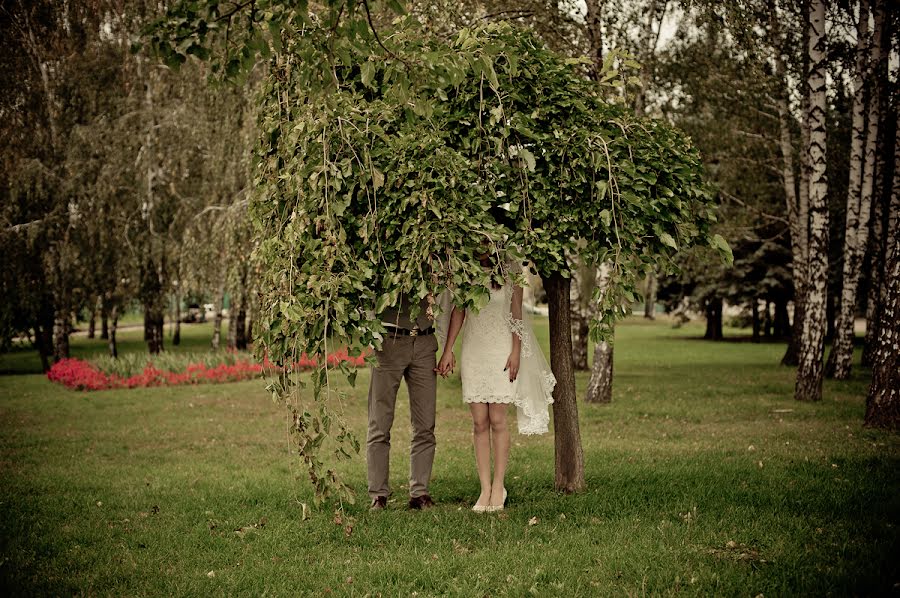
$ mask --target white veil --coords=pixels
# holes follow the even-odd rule
[[[549,431],[549,405],[553,403],[552,393],[556,384],[556,380],[534,334],[530,312],[523,303],[522,312],[522,319],[514,319],[511,309],[507,319],[508,328],[521,339],[520,366],[516,384],[515,404],[517,408],[518,433],[526,435],[543,434]],[[512,275],[522,273],[520,263],[506,259],[507,281],[512,282]]]

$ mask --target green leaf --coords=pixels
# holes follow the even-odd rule
[[[373,88],[372,83],[375,73],[375,65],[371,61],[367,61],[361,64],[361,81],[364,86],[371,88]]]
[[[733,264],[734,258],[732,250],[726,240],[719,234],[715,234],[710,241],[710,245],[714,248],[717,249],[724,260],[729,266]]]
[[[669,246],[677,250],[678,248],[677,244],[674,238],[670,234],[666,232],[662,232],[659,236],[661,242],[668,246]]]
[[[385,180],[385,175],[376,168],[372,170],[372,174],[373,188],[377,190],[384,186]]]
[[[535,172],[536,168],[536,161],[535,157],[532,152],[525,148],[519,148],[518,154],[524,161],[529,171]]]
[[[604,225],[607,229],[611,226],[611,214],[608,209],[604,209],[599,214],[600,218]]]

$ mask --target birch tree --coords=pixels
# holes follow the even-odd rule
[[[795,394],[796,400],[815,401],[822,399],[824,341],[827,327],[826,316],[826,299],[828,276],[828,229],[829,219],[827,203],[826,140],[826,65],[825,0],[809,0],[809,71],[807,77],[809,104],[808,112],[805,116],[809,126],[808,162],[810,171],[809,186],[809,241],[806,267],[808,278],[804,300],[804,313]]]
[[[861,0],[859,7],[859,22],[857,28],[856,68],[852,120],[852,141],[850,161],[850,182],[848,190],[843,250],[844,258],[842,284],[834,337],[826,369],[827,375],[841,380],[850,376],[854,344],[854,325],[857,308],[857,293],[863,260],[868,245],[869,219],[871,213],[880,120],[881,80],[875,66],[880,64],[885,32],[885,18],[883,0],[874,0],[872,11],[874,18],[874,38],[869,40],[869,1]]]
[[[865,421],[870,426],[900,430],[900,127],[896,127],[893,177],[886,232],[888,247],[882,278],[883,282],[877,341],[873,354],[872,382],[867,395]]]

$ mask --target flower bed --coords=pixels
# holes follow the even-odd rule
[[[182,385],[191,384],[234,382],[259,377],[266,371],[271,372],[276,368],[266,360],[263,364],[253,362],[248,358],[238,358],[225,354],[222,363],[211,363],[209,357],[200,362],[189,362],[179,371],[157,368],[149,360],[139,372],[128,377],[109,370],[109,360],[104,361],[105,368],[84,360],[73,358],[64,359],[54,364],[48,372],[48,379],[72,389],[89,391],[111,389]],[[327,361],[330,366],[337,366],[344,362],[353,367],[364,366],[365,356],[351,357],[345,349],[328,355]],[[294,365],[294,369],[308,369],[317,366],[317,360],[304,355]],[[170,369],[173,363],[168,359]]]

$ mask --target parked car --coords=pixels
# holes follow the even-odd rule
[[[186,312],[182,318],[182,322],[187,323],[201,323],[206,321],[206,313],[199,304],[189,304]]]

